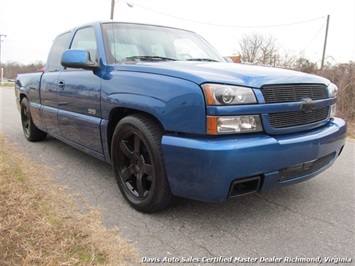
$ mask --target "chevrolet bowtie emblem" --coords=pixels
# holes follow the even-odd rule
[[[305,98],[301,100],[305,101],[301,104],[301,105],[300,109],[305,113],[311,113],[314,108],[315,110],[316,104],[311,98]]]

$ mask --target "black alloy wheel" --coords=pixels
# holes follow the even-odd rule
[[[36,127],[36,126],[33,122],[31,115],[29,103],[28,99],[26,97],[22,99],[21,104],[21,121],[24,134],[27,140],[33,142],[40,141],[45,139],[47,135],[48,134],[44,132]]]
[[[124,117],[117,125],[113,136],[112,145],[112,162],[117,182],[123,195],[132,207],[142,212],[153,212],[161,210],[168,206],[172,198],[172,196],[166,175],[161,147],[161,142],[163,131],[160,125],[153,119],[145,115],[139,114]]]
[[[27,99],[24,99],[21,104],[21,118],[23,130],[25,137],[28,139],[30,135],[30,131],[31,119],[29,107],[27,104]]]
[[[154,167],[151,157],[147,149],[146,144],[142,140],[138,134],[134,132],[130,132],[121,139],[119,150],[119,167],[121,171],[121,177],[126,187],[130,192],[134,196],[140,199],[147,198],[151,187],[153,178],[155,175],[153,167]]]

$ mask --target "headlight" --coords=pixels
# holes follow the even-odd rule
[[[259,115],[245,115],[243,116],[207,116],[207,134],[213,135],[222,134],[250,133],[255,132],[259,132],[263,130],[261,123],[261,119],[260,119]]]
[[[257,103],[255,96],[251,88],[242,87],[238,86],[234,86],[215,84],[204,84],[200,87],[203,89],[207,105],[231,105],[246,104]]]
[[[329,97],[334,98],[332,97],[336,97],[338,90],[338,88],[335,84],[331,83],[328,87],[328,89]]]

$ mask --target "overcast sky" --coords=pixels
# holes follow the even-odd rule
[[[355,59],[355,0],[224,0],[116,0],[114,20],[138,22],[172,26],[192,30],[200,34],[218,50],[224,56],[230,55],[237,52],[239,48],[238,42],[244,34],[255,32],[275,37],[283,49],[297,55],[303,52],[306,57],[318,63],[321,59],[324,41],[326,20],[328,13],[330,17],[330,23],[326,55],[328,60],[334,63],[348,62]],[[110,16],[111,0],[0,0],[0,34],[4,34],[8,37],[2,37],[1,50],[1,62],[15,61],[27,64],[38,60],[46,61],[48,52],[56,35],[75,26],[88,22],[98,20],[108,20]]]

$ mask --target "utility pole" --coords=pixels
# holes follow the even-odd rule
[[[111,12],[110,19],[113,20],[114,15],[115,1],[116,0],[111,0]]]
[[[110,19],[113,20],[114,15],[115,5],[116,1],[118,2],[119,0],[115,0],[111,0],[111,10]],[[127,6],[129,6],[131,8],[135,7],[134,6],[134,4],[128,2],[122,1],[123,2],[127,4]]]
[[[1,62],[1,49],[2,37],[7,37],[7,35],[1,34],[0,35],[0,74],[1,84],[3,84],[3,70]]]
[[[323,51],[322,59],[321,64],[321,69],[319,70],[323,70],[325,58],[326,49],[328,34],[329,25],[330,15],[327,16],[327,21],[326,28],[325,37]]]

